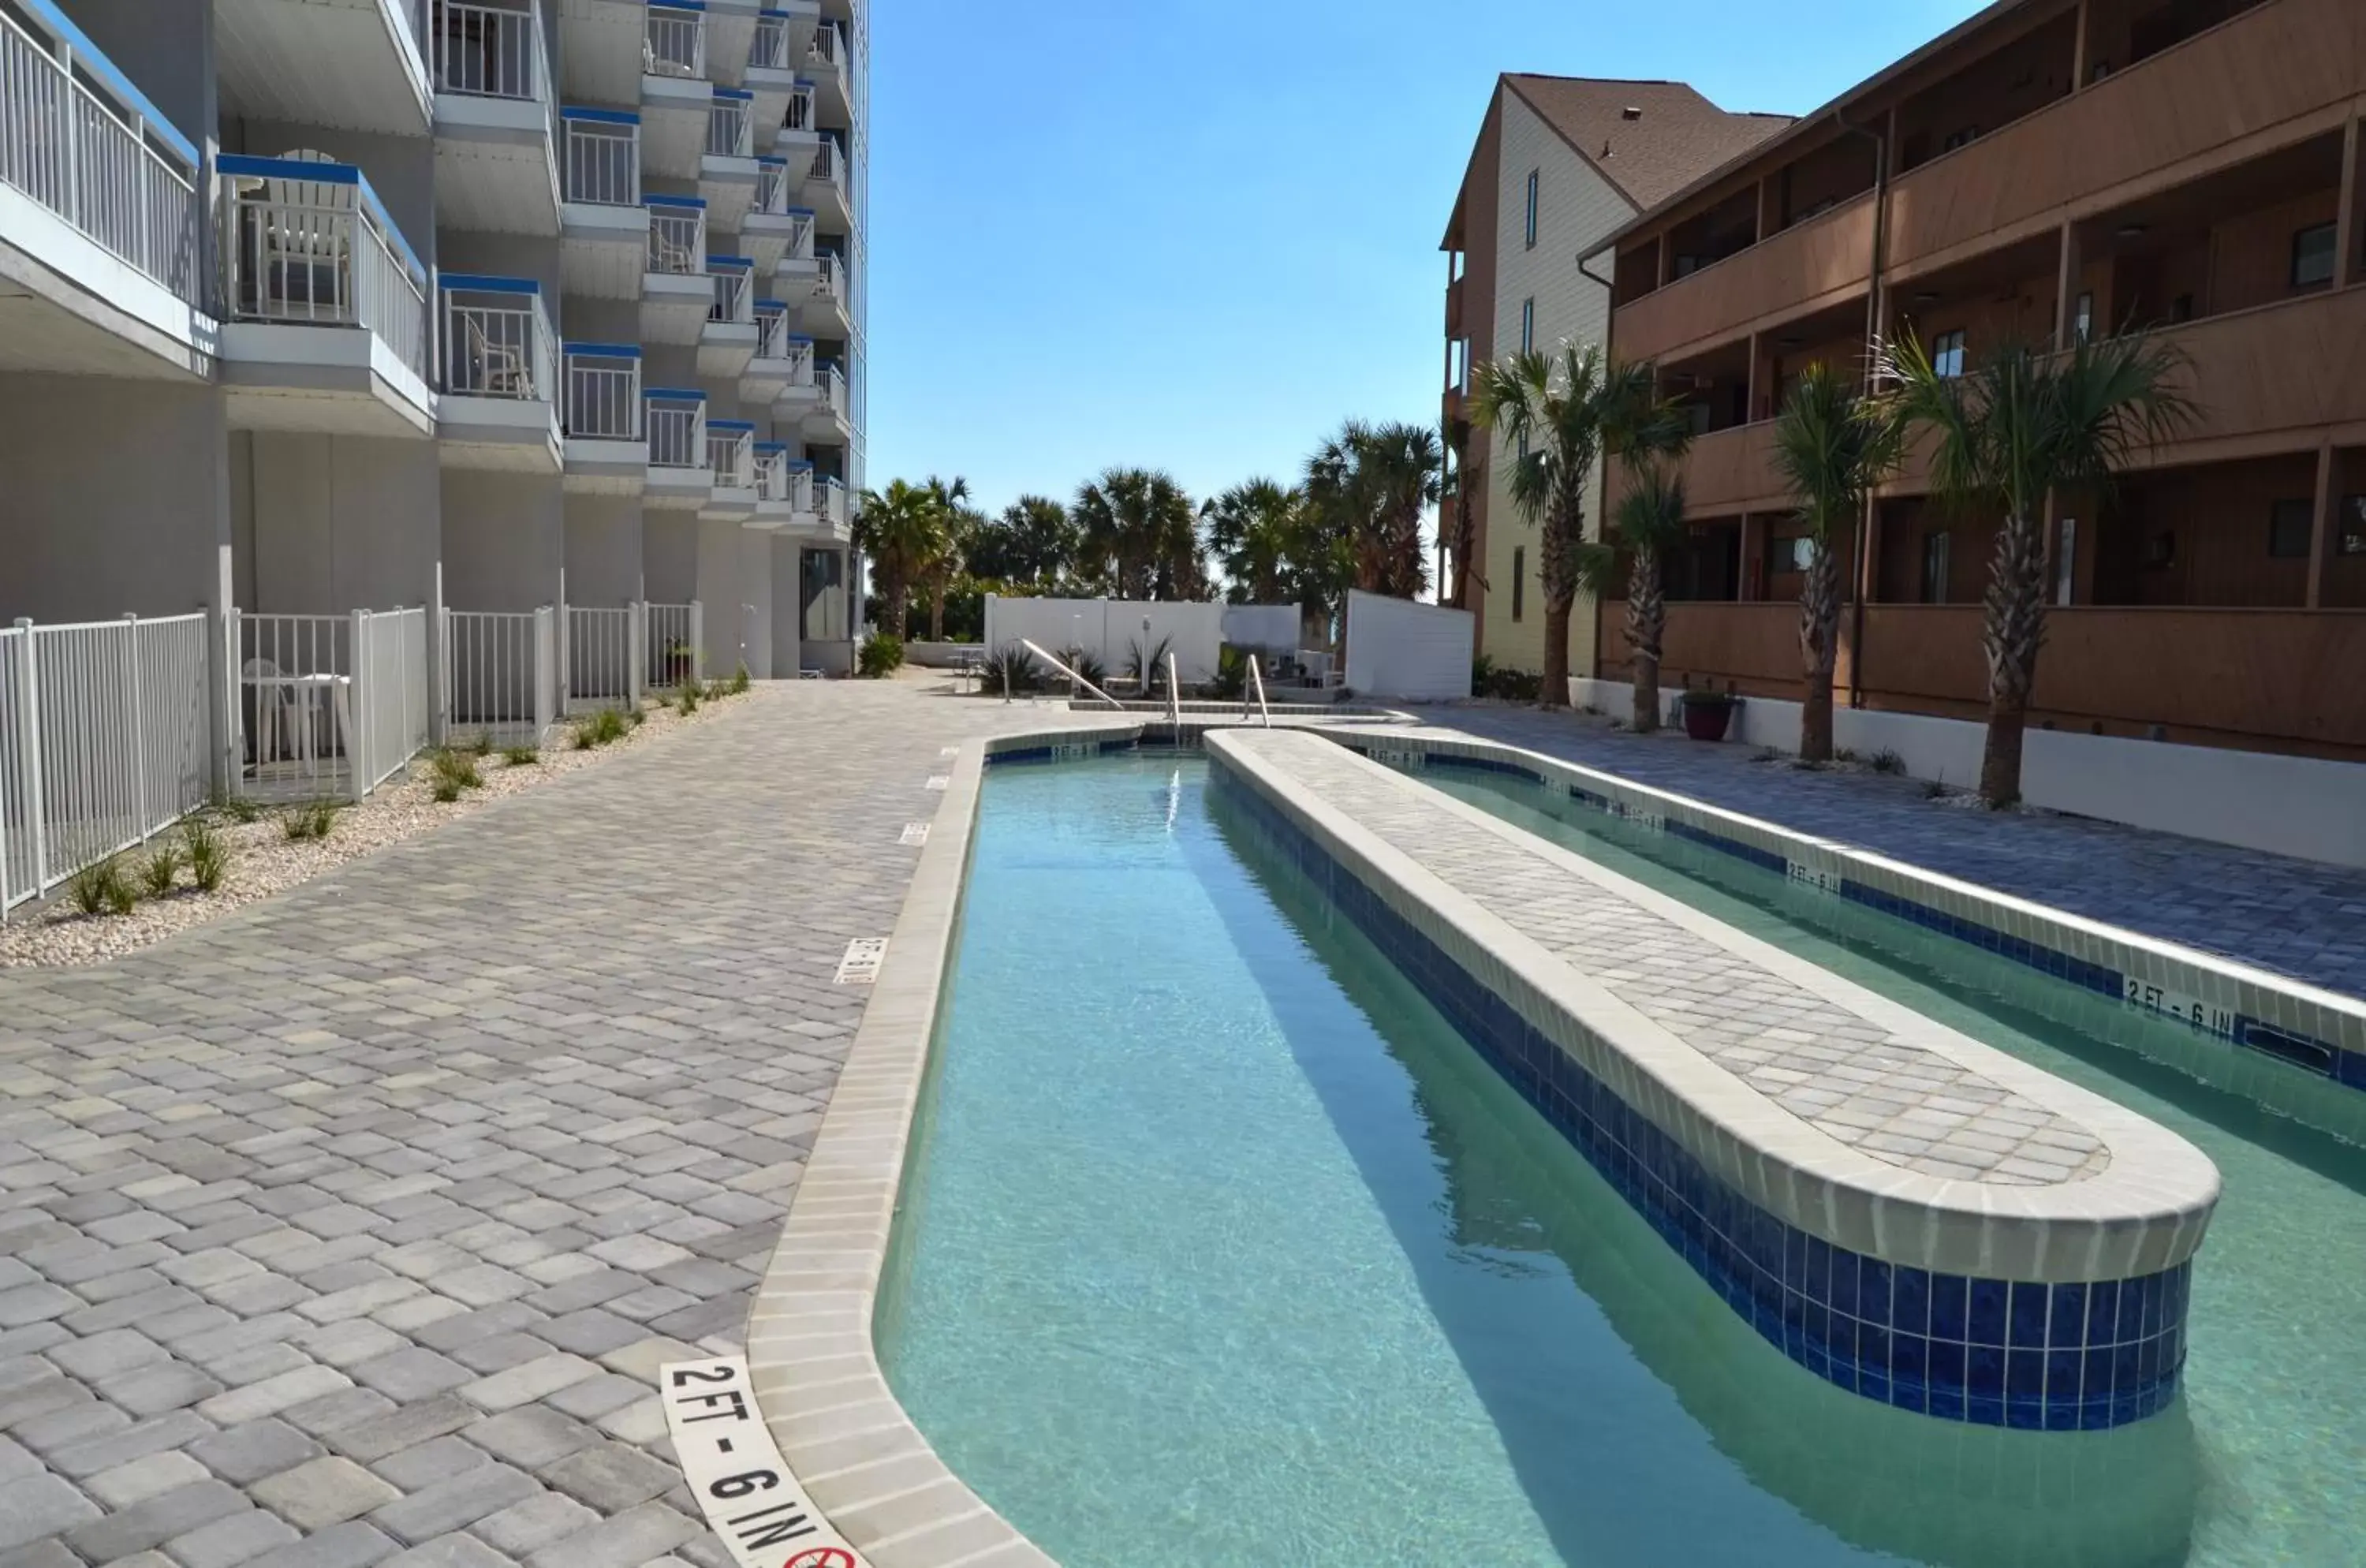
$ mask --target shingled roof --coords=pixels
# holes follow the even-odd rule
[[[1792,116],[1724,111],[1685,84],[1662,81],[1628,81],[1507,73],[1503,82],[1639,209],[1650,209],[1709,172],[1793,123]]]

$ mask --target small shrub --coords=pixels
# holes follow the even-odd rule
[[[183,863],[181,847],[167,840],[157,847],[142,864],[141,870],[141,882],[148,896],[152,898],[160,898],[171,895]]]
[[[882,679],[891,674],[905,662],[905,648],[903,639],[894,635],[882,633],[873,635],[863,643],[859,654],[858,675],[865,679]]]
[[[680,713],[685,717],[695,714],[699,706],[698,688],[694,682],[685,681],[681,687],[678,705]]]
[[[719,701],[731,694],[731,688],[728,682],[720,679],[708,682],[704,695],[705,700],[711,703]]]
[[[1207,690],[1210,697],[1225,701],[1240,701],[1246,697],[1248,690],[1247,659],[1252,656],[1228,643],[1220,646],[1217,675]]]
[[[204,824],[192,819],[184,829],[184,845],[194,886],[201,892],[213,892],[220,886],[226,868],[226,854],[219,836]]]
[[[1838,747],[1833,750],[1831,761],[1843,763],[1853,763],[1860,761],[1859,754],[1851,748]]]
[[[94,917],[106,913],[128,913],[136,904],[138,895],[125,874],[119,857],[110,857],[78,871],[69,882],[69,894],[77,908],[84,915]]]
[[[1931,781],[1924,785],[1922,793],[1925,799],[1933,800],[1944,798],[1949,792],[1943,783],[1936,781]]]
[[[338,804],[324,798],[295,807],[282,818],[282,829],[287,840],[295,841],[325,840],[332,834]]]
[[[502,753],[505,766],[513,767],[539,765],[539,752],[537,748],[532,745],[518,745],[506,748]]]
[[[1543,682],[1540,672],[1490,666],[1485,686],[1474,686],[1474,694],[1512,702],[1536,702],[1541,697]]]
[[[262,808],[256,802],[242,795],[231,795],[217,797],[213,803],[220,811],[231,821],[242,825],[254,823],[261,818]]]
[[[744,694],[750,689],[751,678],[746,666],[743,661],[738,667],[734,675],[731,679],[728,689],[730,694]]]
[[[438,799],[444,798],[441,793],[443,786],[448,785],[456,792],[481,786],[483,780],[476,760],[486,752],[448,749],[433,753],[432,765],[437,781]]]
[[[981,665],[982,685],[986,694],[1017,695],[1034,692],[1039,679],[1039,671],[1032,655],[1020,644],[1014,642],[1007,644],[990,655]]]
[[[453,780],[440,777],[434,785],[432,791],[432,798],[438,804],[450,804],[457,802],[461,798],[462,786]]]
[[[466,750],[473,756],[480,759],[490,756],[494,749],[490,730],[479,733]]]
[[[1105,662],[1090,651],[1080,647],[1064,651],[1061,656],[1064,661],[1086,682],[1095,686],[1106,688],[1108,682],[1108,673]]]
[[[637,729],[646,722],[648,715],[637,708],[623,710],[622,717],[627,733]]]
[[[1784,754],[1778,749],[1769,746],[1759,747],[1750,760],[1756,763],[1770,763],[1780,760]]]
[[[623,738],[628,729],[621,711],[612,708],[604,708],[577,722],[573,731],[573,743],[576,750],[588,750],[612,743]]]
[[[1869,760],[1869,765],[1876,773],[1903,775],[1907,771],[1905,762],[1901,755],[1894,750],[1886,748],[1875,752]]]

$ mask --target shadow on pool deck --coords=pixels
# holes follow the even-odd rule
[[[1736,744],[1705,745],[1674,734],[1639,737],[1590,716],[1514,707],[1454,705],[1414,708],[1423,723],[1525,748],[1919,865],[1926,869],[2158,938],[2184,944],[2352,996],[2366,996],[2366,873],[2081,818],[2044,814],[1997,814],[1930,801],[1923,782],[1859,773],[1815,772],[1754,760],[1754,749]]]

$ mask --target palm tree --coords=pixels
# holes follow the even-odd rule
[[[1569,703],[1569,626],[1579,588],[1600,585],[1610,570],[1606,544],[1589,545],[1584,535],[1584,506],[1597,462],[1606,455],[1631,463],[1683,452],[1689,429],[1656,394],[1651,366],[1614,364],[1597,345],[1569,344],[1557,358],[1541,351],[1524,352],[1476,368],[1470,409],[1476,424],[1494,430],[1519,452],[1509,477],[1510,498],[1524,518],[1542,531],[1538,567],[1546,601],[1542,705],[1560,708]],[[1635,716],[1639,728],[1656,723],[1656,701],[1651,714]],[[1654,554],[1648,567],[1656,583],[1658,562]],[[1632,570],[1646,570],[1639,551]]]
[[[1188,495],[1172,477],[1162,470],[1112,468],[1080,490],[1071,515],[1080,533],[1084,555],[1113,582],[1119,598],[1136,600],[1204,597],[1207,588],[1195,515]]]
[[[966,478],[956,476],[950,483],[933,474],[925,482],[924,489],[940,517],[934,552],[923,569],[930,596],[930,641],[942,642],[944,604],[952,574],[964,562],[966,548],[984,518],[964,505],[971,492]]]
[[[941,510],[929,491],[897,479],[884,491],[864,491],[853,529],[853,541],[873,564],[888,634],[900,639],[906,633],[911,588],[941,553]]]
[[[1201,509],[1209,549],[1219,560],[1228,582],[1230,597],[1236,603],[1274,604],[1293,593],[1291,581],[1304,548],[1301,493],[1268,479],[1256,479],[1240,484],[1207,502]]]
[[[1444,432],[1446,447],[1455,455],[1451,471],[1444,477],[1441,486],[1440,534],[1451,564],[1453,591],[1445,599],[1455,608],[1470,609],[1471,590],[1477,581],[1475,500],[1483,486],[1483,465],[1474,466],[1470,454],[1473,425],[1466,419],[1449,421]]]
[[[1414,598],[1428,587],[1428,570],[1421,534],[1422,516],[1438,499],[1444,463],[1437,434],[1423,426],[1403,423],[1374,425],[1351,419],[1309,459],[1303,487],[1308,506],[1325,531],[1350,543],[1354,558],[1354,587],[1402,598]]]
[[[1833,682],[1842,594],[1836,541],[1857,523],[1873,490],[1897,466],[1903,448],[1903,428],[1887,402],[1862,396],[1820,363],[1810,365],[1801,375],[1774,424],[1773,463],[1796,502],[1812,553],[1802,585],[1799,641],[1807,687],[1802,709],[1800,756],[1810,761],[1831,761],[1833,744]]]
[[[1632,468],[1629,486],[1612,513],[1603,545],[1581,553],[1578,576],[1599,595],[1607,586],[1615,559],[1623,553],[1628,562],[1625,636],[1630,650],[1632,687],[1631,725],[1639,734],[1657,730],[1661,706],[1658,679],[1663,647],[1665,606],[1662,564],[1665,552],[1683,541],[1687,532],[1683,481],[1662,464],[1646,456]]]
[[[2079,343],[2067,352],[2041,353],[2022,344],[2004,347],[1965,376],[1944,376],[1911,333],[1882,356],[1879,372],[1896,384],[1892,397],[1898,418],[1936,438],[1931,469],[1934,491],[1946,505],[1990,509],[2001,515],[1984,604],[1983,641],[1989,668],[1989,710],[1980,782],[1981,797],[1993,808],[2019,801],[2026,715],[2045,633],[2046,569],[2045,509],[2048,495],[2104,489],[2137,447],[2158,444],[2193,418],[2197,409],[2178,387],[2187,362],[2176,348],[2142,333]]]
[[[990,532],[998,552],[994,570],[977,573],[1045,587],[1064,581],[1074,573],[1076,562],[1076,536],[1065,508],[1058,502],[1042,495],[1024,495],[1006,509]]]

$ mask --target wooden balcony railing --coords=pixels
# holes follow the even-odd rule
[[[1612,347],[1622,360],[1664,359],[1676,350],[1732,336],[1757,321],[1777,313],[1798,314],[1864,289],[1870,269],[1874,201],[1870,192],[1815,217],[1807,219],[1752,247],[1670,283],[1614,311]]]

